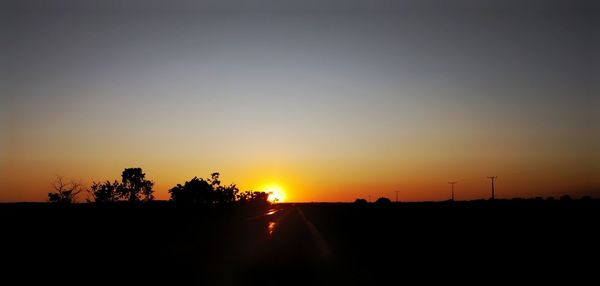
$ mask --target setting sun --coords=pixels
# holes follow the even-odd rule
[[[285,194],[280,186],[274,185],[270,186],[265,189],[265,192],[269,193],[268,200],[271,202],[283,202],[285,199]]]

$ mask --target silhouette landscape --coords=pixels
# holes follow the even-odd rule
[[[270,285],[537,284],[595,285],[598,274],[600,207],[600,3],[592,0],[425,0],[329,0],[279,1],[263,0],[133,1],[111,0],[0,0],[0,284],[5,285]]]
[[[270,200],[266,192],[239,191],[235,185],[222,185],[219,172],[206,179],[196,177],[169,190],[170,201],[154,201],[152,194],[153,182],[146,179],[141,168],[125,168],[120,181],[95,183],[87,191],[93,199],[83,203],[73,203],[84,191],[78,183],[65,183],[59,176],[54,183],[55,191],[48,194],[50,203],[0,203],[0,214],[4,221],[2,243],[9,249],[4,254],[9,277],[13,274],[23,283],[37,282],[75,284],[85,281],[96,283],[163,283],[171,285],[207,284],[212,285],[348,285],[385,284],[406,279],[429,281],[431,272],[449,273],[474,272],[481,276],[539,280],[537,269],[562,273],[577,270],[581,283],[596,272],[596,264],[588,260],[600,254],[597,225],[600,214],[600,201],[587,196],[575,199],[568,196],[525,199],[493,199],[468,201],[414,202],[394,202],[383,196],[372,202],[359,198],[354,203],[280,203]],[[447,281],[470,281],[474,276],[464,274]]]

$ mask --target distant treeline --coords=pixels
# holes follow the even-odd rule
[[[80,194],[84,192],[88,194],[87,203],[108,203],[120,201],[139,202],[148,202],[154,199],[154,182],[147,179],[141,168],[125,168],[122,173],[120,181],[93,182],[89,189],[85,189],[80,183],[75,181],[65,182],[62,177],[57,177],[53,184],[54,192],[47,193],[50,202],[54,203],[69,204],[75,202]],[[264,192],[246,191],[241,192],[235,184],[221,185],[220,174],[216,172],[206,179],[195,177],[183,184],[178,184],[169,190],[170,200],[177,204],[188,205],[199,205],[245,203],[262,204],[268,204],[268,193]]]
[[[487,201],[510,201],[514,202],[527,201],[533,201],[537,202],[544,201],[556,201],[555,197],[551,196],[544,198],[545,197],[523,198],[501,199],[490,199]],[[385,197],[379,197],[373,204],[380,205],[388,205],[393,203],[389,198]],[[370,203],[369,201],[363,198],[357,198],[354,202],[355,205],[366,205]],[[558,200],[563,201],[569,201],[576,200],[567,194],[566,194],[559,197]],[[584,201],[590,201],[594,198],[588,195],[585,195],[579,198],[579,200]],[[483,199],[480,199],[478,200],[473,200],[469,202],[483,202],[487,200]],[[454,202],[454,200],[443,201],[446,202]],[[400,201],[396,202],[400,204]]]

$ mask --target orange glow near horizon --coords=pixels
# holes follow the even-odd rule
[[[155,182],[155,199],[169,200],[168,190],[177,184],[182,184],[195,176],[206,178],[214,171],[220,172],[223,184],[235,183],[243,191],[249,190],[273,192],[270,200],[277,198],[279,202],[351,202],[357,198],[374,199],[381,197],[395,198],[395,191],[399,191],[399,201],[436,201],[448,199],[451,195],[447,180],[455,180],[459,182],[456,188],[456,200],[488,199],[490,186],[487,176],[497,174],[496,195],[500,198],[572,195],[576,197],[583,195],[597,196],[598,178],[588,174],[589,166],[579,164],[581,158],[560,158],[562,165],[557,170],[552,163],[542,167],[535,162],[522,163],[517,159],[503,158],[500,165],[495,162],[476,163],[466,160],[451,170],[446,170],[448,160],[438,159],[428,163],[416,160],[395,162],[387,159],[365,160],[351,164],[344,164],[330,160],[316,166],[307,161],[291,160],[266,164],[251,160],[226,165],[208,161],[204,166],[214,165],[218,168],[197,168],[202,162],[179,163],[176,158],[169,160],[154,160],[136,158],[98,165],[83,164],[84,159],[73,158],[54,164],[54,159],[39,154],[34,164],[33,159],[9,160],[12,164],[1,164],[0,169],[0,179],[1,183],[0,202],[31,201],[45,201],[55,175],[61,175],[67,180],[75,179],[88,188],[92,181],[118,180],[124,167],[142,167],[148,178]],[[85,194],[78,201],[85,202]]]
[[[268,199],[269,201],[273,203],[277,203],[284,202],[286,198],[285,191],[284,193],[283,188],[277,185],[272,185],[266,188],[265,187],[265,192],[269,194]]]

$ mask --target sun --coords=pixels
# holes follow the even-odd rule
[[[268,200],[273,203],[286,201],[285,200],[285,194],[283,190],[280,186],[276,185],[272,185],[266,188],[265,189],[265,193],[269,193]]]

